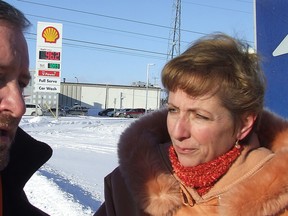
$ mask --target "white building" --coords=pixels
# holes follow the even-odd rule
[[[118,109],[125,108],[146,108],[146,92],[148,96],[147,101],[147,109],[155,110],[160,108],[161,88],[157,87],[149,87],[147,90],[146,87],[131,86],[117,85],[99,84],[77,83],[73,83],[61,82],[61,92],[59,95],[59,106],[71,106],[75,104],[79,104],[91,108],[99,109],[114,108]]]
[[[153,110],[161,108],[161,88],[159,87],[149,86],[147,89],[146,86],[134,86],[102,84],[79,83],[67,82],[61,82],[60,87],[60,94],[54,93],[34,92],[33,78],[28,87],[24,91],[25,102],[28,103],[40,104],[44,108],[51,107],[49,108],[54,108],[58,106],[62,107],[66,106],[70,107],[77,104],[87,107],[91,109],[100,110],[108,108],[113,108],[117,109],[126,108],[145,108]]]

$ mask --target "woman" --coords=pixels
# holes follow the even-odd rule
[[[128,216],[141,215],[246,215],[288,215],[288,122],[263,109],[265,79],[259,67],[259,59],[255,53],[250,53],[248,46],[224,34],[216,34],[198,40],[182,54],[166,64],[162,72],[162,84],[169,91],[168,108],[148,115],[136,121],[121,135],[119,143],[119,167],[105,178],[105,201],[94,215],[118,215]]]

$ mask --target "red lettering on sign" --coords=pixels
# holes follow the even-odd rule
[[[39,70],[38,72],[38,76],[46,76],[55,77],[59,77],[60,76],[60,72],[58,71],[51,71],[43,70]]]

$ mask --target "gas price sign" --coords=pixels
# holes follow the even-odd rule
[[[36,70],[34,86],[34,91],[39,92],[60,93],[61,73],[61,62],[62,54],[61,56],[62,48],[62,24],[58,23],[54,23],[38,22],[37,29],[37,34],[36,57]]]
[[[46,60],[50,60],[54,61],[52,60],[60,61],[60,54],[61,56],[60,52],[50,51],[39,51],[39,59]]]
[[[60,69],[60,64],[58,63],[48,63],[48,68],[51,69]]]

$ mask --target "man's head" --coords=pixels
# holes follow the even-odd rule
[[[3,170],[6,166],[9,160],[9,151],[17,130],[18,125],[25,110],[25,104],[23,98],[23,90],[28,84],[30,80],[28,51],[26,41],[23,34],[23,30],[27,28],[30,24],[28,20],[24,17],[23,13],[12,6],[0,0],[0,170]]]

